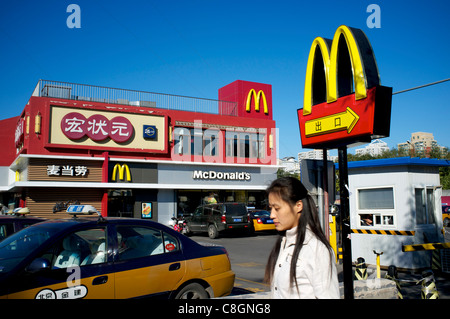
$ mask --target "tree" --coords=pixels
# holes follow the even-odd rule
[[[450,154],[448,146],[442,150],[441,147],[433,146],[430,151],[426,154],[423,152],[419,154],[413,151],[409,152],[406,150],[399,150],[395,148],[395,147],[387,151],[384,151],[381,155],[375,156],[368,154],[348,154],[348,161],[357,161],[377,159],[388,158],[393,158],[409,156],[413,157],[445,159],[450,160]],[[440,167],[439,170],[440,178],[440,182],[444,189],[450,189],[450,167]]]

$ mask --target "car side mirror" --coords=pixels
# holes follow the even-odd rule
[[[30,273],[35,273],[44,270],[48,270],[51,268],[50,263],[47,258],[35,258],[26,269],[26,271]]]

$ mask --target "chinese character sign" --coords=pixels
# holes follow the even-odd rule
[[[92,115],[87,121],[88,125],[87,126],[87,131],[86,133],[91,140],[96,141],[100,141],[104,140],[108,137],[110,129],[110,125],[109,121],[106,117],[102,115],[96,114],[97,115]]]
[[[110,122],[110,127],[109,136],[115,141],[119,143],[124,142],[130,139],[130,138],[133,134],[133,127],[129,120],[127,118],[120,116],[113,118]]]
[[[81,114],[76,112],[72,112],[65,115],[61,121],[61,130],[70,140],[77,140],[87,136],[94,141],[102,141],[108,138],[108,137],[118,143],[126,142],[133,136],[134,129],[130,121],[126,117],[120,116],[115,117],[110,120],[100,114],[93,115],[88,118]]]
[[[47,165],[47,175],[50,176],[86,176],[88,169],[86,166],[79,166],[65,165],[59,166],[61,165]]]

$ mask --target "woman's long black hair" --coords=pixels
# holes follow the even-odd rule
[[[306,232],[307,225],[318,239],[327,247],[330,252],[330,263],[332,259],[331,254],[332,249],[328,241],[321,228],[315,203],[302,183],[298,179],[290,177],[283,177],[275,180],[266,190],[267,194],[277,194],[284,201],[294,206],[301,199],[303,204],[303,209],[300,216],[297,231],[296,243],[293,254],[290,267],[290,281],[291,287],[294,283],[297,287],[296,272],[296,267],[299,254],[302,248]],[[265,271],[265,282],[269,284],[272,282],[274,270],[279,253],[282,239],[284,232],[280,232],[280,235],[269,256]]]

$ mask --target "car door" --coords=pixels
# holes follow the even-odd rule
[[[106,226],[95,226],[72,232],[64,236],[49,248],[40,253],[14,280],[16,292],[9,294],[7,298],[36,299],[68,299],[91,298],[97,299],[102,298],[114,298],[114,278],[112,258],[109,252],[108,230]],[[46,266],[39,269],[38,264]]]
[[[138,225],[117,225],[117,234],[118,250],[115,260],[115,284],[116,298],[157,297],[168,297],[172,291],[176,289],[185,275],[186,269],[184,258],[177,238],[167,232],[153,227]]]
[[[189,221],[189,226],[192,232],[193,231],[201,231],[202,229],[201,224],[202,226],[203,212],[203,206],[199,206],[201,207],[197,207]]]
[[[203,213],[201,219],[201,231],[206,232],[210,223],[213,223],[212,216],[213,218],[212,214],[213,210],[212,211],[212,206],[208,205],[209,206],[204,206]]]

